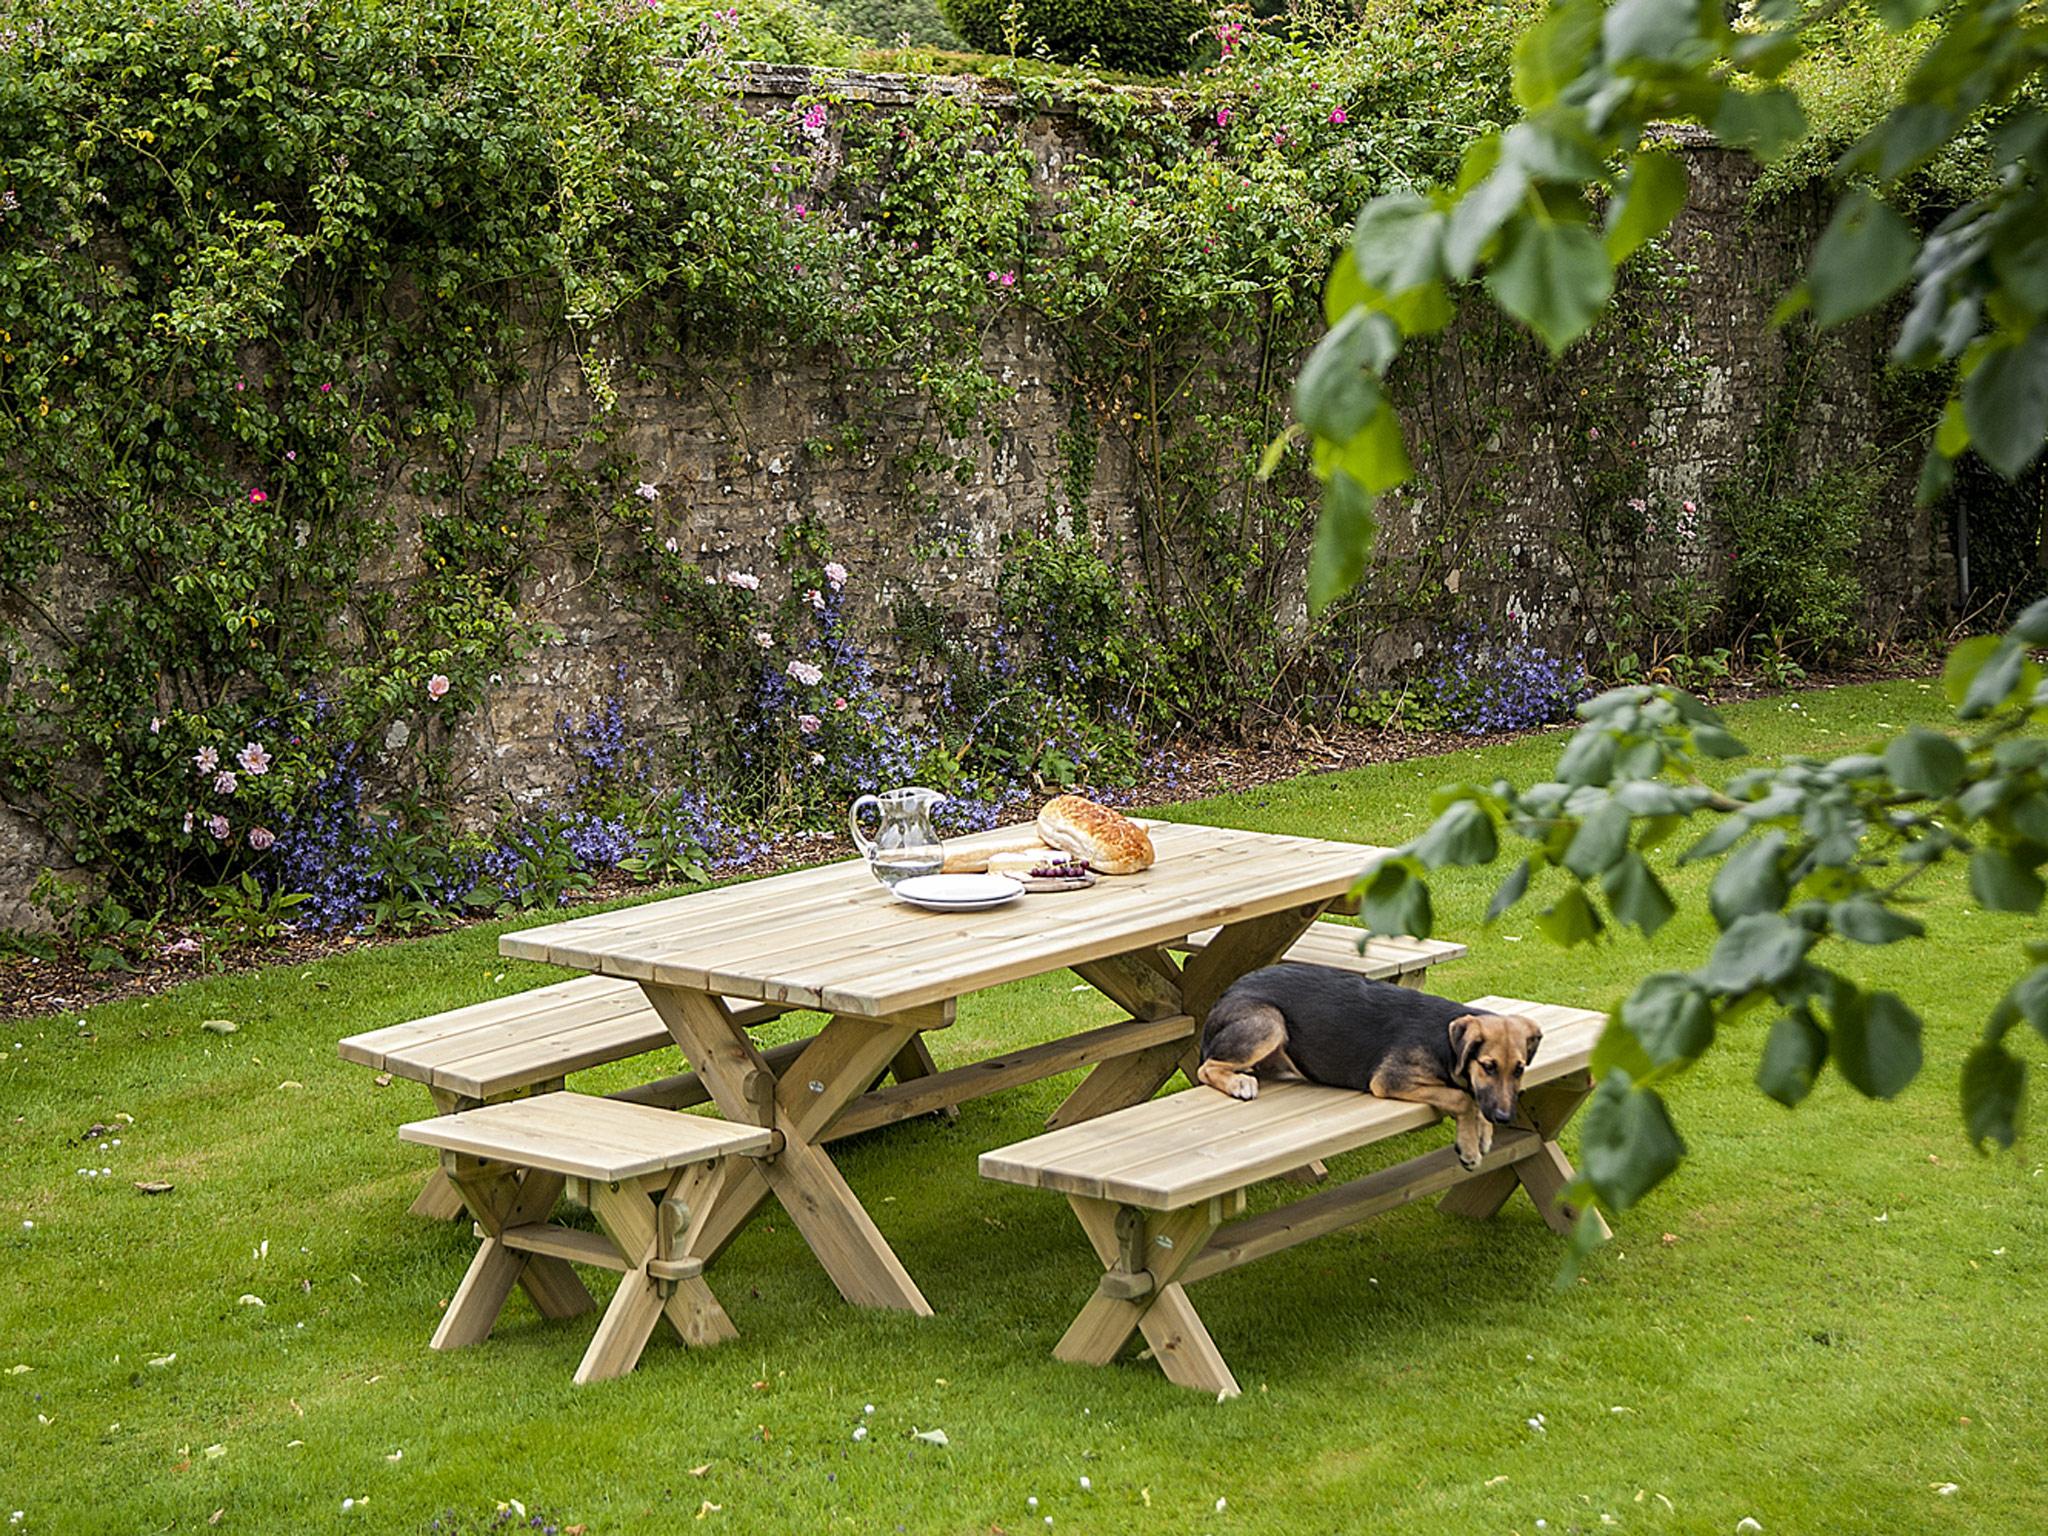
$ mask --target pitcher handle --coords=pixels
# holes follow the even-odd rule
[[[880,803],[876,796],[869,794],[858,797],[850,807],[848,824],[855,845],[862,856],[872,859],[876,847],[863,833],[860,823],[861,811],[867,807],[874,807],[880,821]]]

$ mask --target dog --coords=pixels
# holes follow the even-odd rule
[[[1476,1012],[1451,1000],[1326,966],[1290,962],[1251,972],[1230,986],[1206,1015],[1198,1081],[1234,1098],[1254,1099],[1260,1078],[1299,1079],[1432,1106],[1457,1120],[1457,1155],[1464,1168],[1473,1169],[1492,1148],[1494,1126],[1512,1123],[1516,1115],[1521,1080],[1543,1036],[1540,1027],[1527,1017]]]

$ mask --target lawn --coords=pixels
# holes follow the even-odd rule
[[[1031,1134],[1071,1079],[966,1106],[956,1124],[916,1121],[842,1146],[841,1165],[939,1311],[927,1321],[848,1310],[784,1221],[757,1222],[710,1273],[743,1338],[698,1354],[659,1337],[633,1377],[581,1390],[568,1384],[591,1320],[543,1325],[516,1295],[498,1337],[465,1354],[432,1355],[425,1341],[473,1246],[465,1228],[405,1216],[425,1158],[392,1135],[426,1097],[336,1060],[337,1036],[548,980],[541,968],[500,962],[489,925],[18,1025],[0,1043],[0,1515],[20,1531],[485,1529],[509,1500],[543,1523],[592,1531],[1227,1532],[1735,1532],[2030,1532],[2048,1526],[2044,1171],[2038,1145],[1980,1158],[1960,1133],[1954,1078],[1967,1042],[2016,965],[2023,921],[1972,913],[1953,879],[1929,890],[1930,940],[1854,957],[1864,980],[1895,987],[1926,1010],[1930,1070],[1894,1104],[1864,1102],[1831,1076],[1797,1113],[1764,1101],[1749,1082],[1764,1022],[1747,1025],[1672,1095],[1691,1160],[1635,1211],[1575,1284],[1556,1286],[1561,1247],[1521,1197],[1483,1226],[1417,1207],[1204,1284],[1196,1298],[1246,1391],[1226,1404],[1181,1391],[1136,1360],[1102,1371],[1056,1365],[1048,1352],[1097,1273],[1061,1200],[977,1179],[973,1153]],[[1520,911],[1481,931],[1486,879],[1465,874],[1438,883],[1439,932],[1472,941],[1471,957],[1435,974],[1440,990],[1610,1006],[1648,969],[1700,958],[1710,930],[1690,909],[1651,945],[1626,937],[1586,953],[1551,950]],[[1555,756],[1555,738],[1329,775],[1167,808],[1177,818],[1391,843],[1413,833],[1435,784],[1462,777],[1536,777]],[[1759,751],[1833,753],[1942,712],[1938,689],[1909,680],[1739,705],[1730,722]],[[939,1055],[1040,1036],[1047,1011],[1105,1023],[1109,1004],[1055,976],[970,999]],[[1342,1175],[1419,1150],[1412,1142],[1338,1165]]]

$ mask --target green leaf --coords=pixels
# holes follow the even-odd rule
[[[2040,452],[2048,435],[2048,325],[2043,325],[1988,354],[1964,382],[1962,392],[1964,414],[1975,450],[2005,477],[2014,479]]]
[[[1579,3],[1553,6],[1541,20],[1521,34],[1514,49],[1513,96],[1525,112],[1533,112],[1551,103],[1580,75],[1591,59],[1599,33],[1602,11],[1598,4]]]
[[[1829,922],[1834,931],[1850,941],[1867,945],[1883,945],[1925,935],[1924,925],[1917,920],[1885,905],[1874,896],[1864,896],[1835,902],[1829,909]]]
[[[1838,1070],[1851,1085],[1868,1097],[1890,1099],[1915,1078],[1922,1064],[1921,1019],[1894,994],[1887,992],[1864,994],[1851,991],[1847,997],[1839,997],[1832,1015],[1833,1054]]]
[[[1739,918],[1721,937],[1699,978],[1708,986],[1723,993],[1737,994],[1783,982],[1799,969],[1816,937],[1809,930],[1777,913],[1760,913]]]
[[[2005,1001],[2018,1015],[2026,1019],[2048,1041],[2048,965],[2041,965],[2031,971],[2010,989]]]
[[[1964,640],[1951,649],[1944,665],[1944,695],[1952,706],[1961,706],[1977,674],[2002,644],[2001,637],[1986,635]]]
[[[1565,866],[1582,879],[1590,880],[1616,862],[1627,849],[1632,818],[1626,808],[1610,798],[1585,816],[1564,853],[1562,860]]]
[[[1367,305],[1370,297],[1368,290],[1359,276],[1354,255],[1348,246],[1340,252],[1327,281],[1324,293],[1324,310],[1326,323],[1334,328],[1348,313]]]
[[[1603,725],[1590,724],[1579,729],[1560,755],[1557,768],[1558,778],[1566,784],[1599,786],[1607,784],[1612,778],[1616,753],[1615,739]]]
[[[1369,326],[1373,317],[1364,309],[1353,309],[1321,338],[1302,366],[1295,393],[1295,416],[1320,437],[1341,443],[1356,437],[1377,415],[1388,414],[1385,399],[1377,380],[1366,371]]]
[[[1643,1078],[1655,1068],[1634,1031],[1627,1026],[1618,1012],[1610,1016],[1597,1041],[1588,1064],[1596,1078],[1603,1078],[1618,1070],[1632,1078]]]
[[[1318,613],[1354,587],[1362,575],[1376,530],[1370,493],[1347,473],[1339,471],[1326,483],[1310,565],[1308,595],[1311,611]]]
[[[1787,839],[1784,833],[1773,828],[1731,855],[1716,874],[1709,889],[1709,906],[1717,924],[1725,930],[1749,914],[1778,912],[1790,892],[1781,866]]]
[[[1808,1096],[1815,1080],[1828,1055],[1828,1036],[1803,1009],[1779,1017],[1771,1027],[1756,1074],[1757,1085],[1767,1096],[1790,1108]]]
[[[1503,257],[1487,272],[1486,285],[1501,307],[1533,329],[1556,355],[1585,331],[1608,301],[1613,287],[1613,272],[1601,242],[1585,225],[1529,216],[1511,224]]]
[[[1519,166],[1501,164],[1477,186],[1465,193],[1451,213],[1443,247],[1443,259],[1449,275],[1459,280],[1468,279],[1495,234],[1523,200],[1528,188],[1528,179]]]
[[[1537,916],[1536,926],[1551,941],[1563,947],[1571,947],[1596,937],[1603,924],[1579,885],[1575,884],[1568,887],[1553,905]]]
[[[1659,879],[1639,852],[1629,851],[1608,869],[1602,881],[1610,907],[1618,920],[1636,927],[1647,937],[1653,936],[1676,912],[1675,905]]]
[[[1491,863],[1498,854],[1498,842],[1492,817],[1477,803],[1466,800],[1453,803],[1413,845],[1412,854],[1431,869],[1453,866],[1470,866]]]
[[[1877,305],[1898,291],[1910,278],[1918,248],[1917,238],[1894,210],[1867,191],[1857,188],[1845,193],[1831,221],[1815,247],[1806,275],[1814,322],[1823,327],[1834,326]]]
[[[1609,261],[1618,266],[1645,243],[1661,235],[1682,208],[1690,189],[1684,165],[1676,156],[1661,150],[1649,150],[1634,157],[1626,181],[1608,212],[1603,243]]]
[[[1969,866],[1969,883],[1972,894],[1980,905],[1990,910],[2030,914],[2038,910],[2044,897],[2044,881],[2034,870],[2007,850],[1986,846],[1972,856]]]
[[[1889,743],[1883,753],[1884,766],[1894,783],[1906,793],[1942,800],[1952,794],[1961,782],[1967,763],[1963,749],[1947,736],[1916,726]]]
[[[1634,1087],[1627,1073],[1616,1071],[1603,1078],[1588,1104],[1581,1141],[1581,1165],[1584,1176],[1610,1210],[1618,1213],[1628,1210],[1675,1169],[1686,1151],[1659,1096],[1652,1090]]]
[[[1773,87],[1754,92],[1727,89],[1722,95],[1710,125],[1716,137],[1726,144],[1751,147],[1762,160],[1771,161],[1805,134],[1806,118],[1793,93],[1780,87]]]
[[[1404,863],[1390,861],[1378,870],[1367,885],[1360,914],[1373,933],[1422,938],[1428,937],[1434,925],[1428,888]]]
[[[1691,977],[1678,972],[1661,972],[1644,979],[1623,1005],[1620,1016],[1641,1043],[1650,1060],[1657,1065],[1698,1058],[1714,1040],[1714,1021],[1708,999]]]
[[[1496,920],[1525,894],[1530,882],[1532,870],[1531,861],[1524,857],[1496,890],[1487,908],[1484,921],[1489,924]]]
[[[1365,205],[1354,227],[1351,246],[1359,278],[1385,296],[1396,297],[1443,277],[1442,248],[1447,219],[1428,199],[1406,192],[1379,196]]]
[[[1315,460],[1318,474],[1327,481],[1341,470],[1374,496],[1404,482],[1412,473],[1398,416],[1391,406],[1383,405],[1356,434],[1347,439],[1317,438]]]
[[[1611,67],[1640,61],[1669,62],[1700,51],[1700,8],[1694,0],[1616,0],[1606,8],[1602,24],[1603,52]]]
[[[1709,756],[1725,760],[1745,755],[1748,749],[1744,743],[1719,725],[1700,724],[1693,727],[1692,734],[1693,747]]]
[[[2002,1148],[2011,1146],[2018,1136],[2025,1075],[2024,1063],[1993,1041],[1980,1042],[1965,1061],[1961,1083],[1962,1101],[1967,1130],[1973,1146],[1981,1147],[1987,1139]]]

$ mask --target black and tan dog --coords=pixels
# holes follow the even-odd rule
[[[1235,1098],[1255,1098],[1259,1078],[1306,1080],[1429,1105],[1456,1119],[1458,1159],[1470,1169],[1492,1148],[1493,1125],[1510,1123],[1516,1115],[1520,1082],[1543,1034],[1527,1017],[1474,1012],[1460,1003],[1330,967],[1291,963],[1251,972],[1232,985],[1206,1015],[1198,1080]]]

